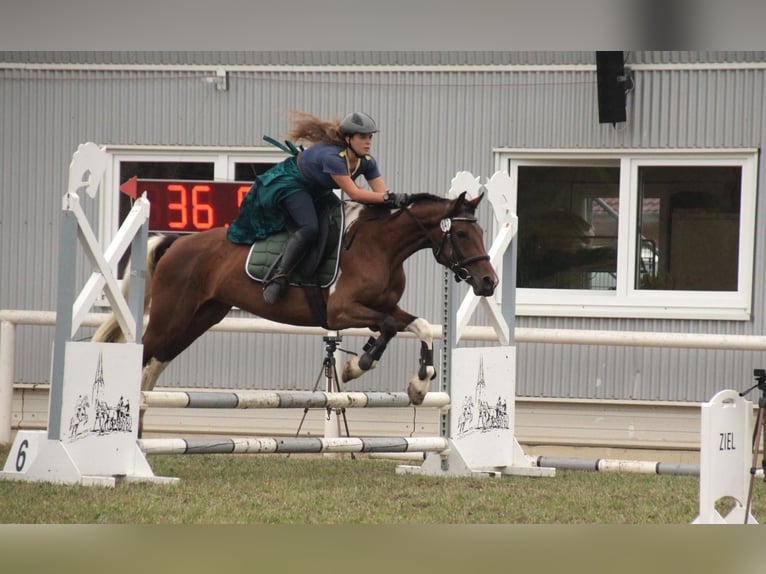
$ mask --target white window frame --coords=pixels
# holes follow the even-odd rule
[[[522,166],[603,165],[620,165],[620,176],[617,267],[617,285],[614,291],[517,288],[517,314],[523,316],[738,320],[750,320],[753,276],[758,149],[685,150],[535,150],[498,148],[494,150],[497,170],[508,171],[512,182],[511,209],[516,212],[517,200],[518,168]],[[637,194],[639,166],[739,166],[742,170],[737,291],[680,291],[635,289],[636,254],[635,239],[637,234],[638,208]]]

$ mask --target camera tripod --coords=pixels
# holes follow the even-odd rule
[[[764,481],[766,481],[766,432],[763,431],[766,426],[766,369],[754,369],[754,376],[757,382],[756,384],[740,394],[740,396],[744,396],[755,389],[762,391],[758,401],[758,408],[753,437],[752,446],[752,462],[750,470],[751,474],[744,519],[746,525],[750,514],[755,477],[758,470],[757,462],[759,450],[761,447],[760,441],[763,436],[763,458],[761,462],[761,467],[764,473]]]
[[[340,348],[339,343],[343,340],[339,334],[335,336],[324,336],[323,340],[325,344],[325,357],[320,370],[315,381],[312,392],[316,392],[323,374],[325,382],[325,390],[328,392],[339,392],[338,376],[336,366],[335,351],[340,350],[348,353],[351,352]],[[338,414],[342,418],[347,438],[350,435],[345,408],[334,409],[327,406],[327,420],[330,421],[334,410],[336,417]],[[299,435],[309,410],[307,406],[304,410],[296,433],[296,437]],[[351,453],[351,458],[355,459],[354,453]]]

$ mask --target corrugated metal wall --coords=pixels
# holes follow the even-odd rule
[[[456,170],[468,170],[477,175],[490,175],[494,169],[493,148],[672,148],[759,147],[766,130],[763,97],[764,69],[671,70],[651,68],[650,63],[765,61],[764,52],[630,53],[630,61],[647,65],[635,71],[635,90],[629,97],[628,121],[617,129],[597,123],[595,68],[555,69],[481,69],[478,64],[595,64],[594,53],[385,53],[381,54],[305,53],[75,53],[0,53],[1,61],[131,64],[365,64],[357,70],[268,71],[231,68],[227,91],[217,91],[203,70],[129,70],[0,69],[0,309],[55,309],[56,296],[56,260],[61,197],[65,191],[68,164],[78,144],[251,146],[259,144],[262,134],[281,135],[288,127],[282,112],[292,107],[330,118],[354,109],[366,110],[379,120],[382,130],[374,149],[390,187],[396,191],[445,193]],[[527,345],[520,345],[517,394],[531,396],[705,401],[716,389],[748,385],[753,367],[766,366],[766,355],[754,353]],[[320,372],[323,353],[322,341],[300,337],[209,333],[164,373],[162,385],[256,388],[311,388]],[[519,318],[518,326],[764,334],[764,230],[757,229],[753,322]],[[409,261],[410,281],[403,306],[438,324],[442,318],[439,300],[442,274],[426,252]],[[47,381],[53,328],[23,327],[18,333],[17,380],[23,382]],[[417,344],[395,339],[379,369],[353,388],[401,390],[416,363]],[[375,70],[373,63],[418,65],[469,64],[463,71]],[[357,350],[362,341],[350,338],[343,345]],[[758,202],[758,221],[764,221],[764,202]],[[88,205],[90,220],[96,226],[96,210]],[[81,258],[81,274],[91,271]]]
[[[31,52],[0,52],[0,60],[10,62],[79,64],[162,65],[573,65],[594,65],[594,52],[584,51],[559,52],[551,51],[514,51],[510,52],[488,51],[406,51],[375,52],[355,51],[351,52],[323,51],[198,52],[192,51],[170,52],[166,51],[108,52],[35,51]],[[638,51],[625,53],[629,64],[655,64],[735,62],[750,62],[762,60],[766,52],[740,51]]]

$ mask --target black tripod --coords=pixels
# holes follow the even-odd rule
[[[751,475],[744,520],[746,525],[750,514],[755,477],[758,469],[757,462],[761,437],[763,437],[763,456],[766,457],[766,433],[763,428],[766,427],[766,369],[754,369],[754,376],[757,381],[757,383],[739,395],[744,396],[756,388],[761,391],[758,403],[758,408],[754,431],[752,446],[752,451],[753,457],[750,471]],[[761,460],[761,467],[764,473],[764,481],[766,481],[766,458]]]
[[[325,390],[328,392],[340,392],[340,388],[338,382],[338,376],[336,367],[335,352],[340,349],[339,344],[342,340],[342,336],[324,336],[323,340],[325,344],[325,357],[313,387],[312,391],[316,392],[323,374],[325,381]],[[343,420],[346,436],[349,437],[350,433],[346,416],[346,409],[343,407],[338,409],[334,409],[336,415],[340,415]],[[303,413],[299,426],[296,432],[296,437],[298,437],[310,407],[305,407]],[[333,410],[329,405],[327,408],[327,421],[331,418]],[[351,458],[355,459],[354,453],[351,453]]]

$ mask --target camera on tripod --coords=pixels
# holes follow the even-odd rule
[[[753,372],[754,377],[757,381],[757,383],[744,392],[740,393],[740,396],[744,396],[748,393],[756,388],[761,391],[761,395],[759,399],[759,408],[766,408],[766,369],[756,368]]]

